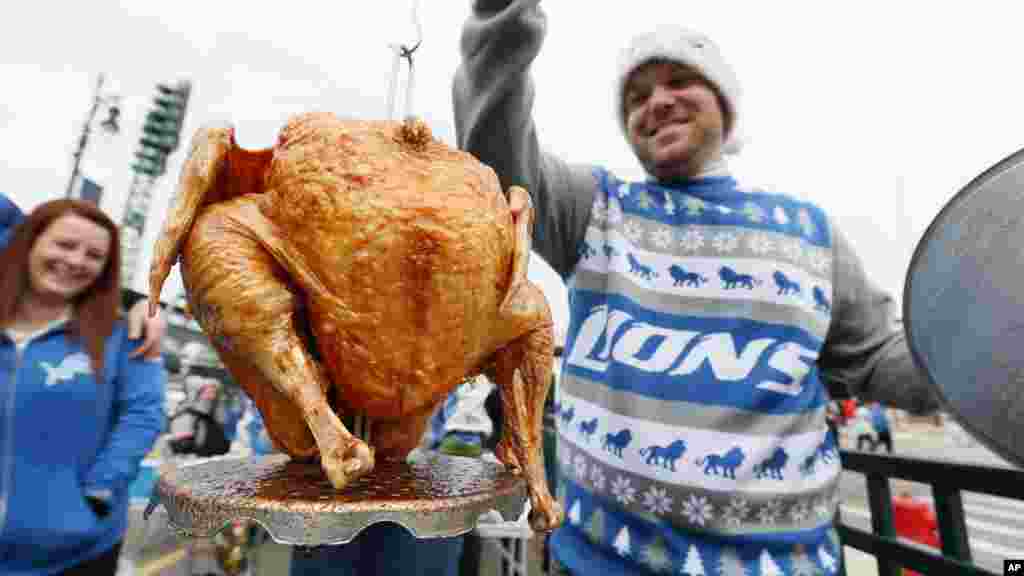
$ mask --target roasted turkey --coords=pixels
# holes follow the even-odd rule
[[[541,443],[542,410],[551,379],[553,344],[551,313],[542,291],[527,279],[532,213],[527,191],[512,186],[505,197],[494,172],[468,154],[439,143],[419,119],[402,122],[345,120],[328,113],[307,113],[290,118],[271,149],[247,150],[237,146],[231,125],[199,128],[179,179],[177,197],[156,244],[150,272],[150,306],[153,311],[172,265],[179,261],[189,308],[229,371],[252,397],[275,445],[295,459],[318,459],[332,485],[339,490],[373,469],[376,457],[403,458],[419,443],[432,413],[453,388],[470,376],[486,372],[499,387],[503,410],[503,432],[495,454],[509,469],[524,476],[532,508],[530,522],[535,530],[548,531],[560,524],[563,514],[546,486]],[[345,415],[370,424],[357,438],[343,423]]]

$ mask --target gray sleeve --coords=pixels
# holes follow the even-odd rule
[[[833,301],[831,325],[819,363],[825,381],[846,389],[849,394],[868,400],[873,400],[917,414],[932,412],[939,407],[938,399],[924,373],[918,369],[912,358],[901,326],[897,320],[895,304],[891,296],[881,290],[868,279],[860,261],[846,237],[833,226]]]
[[[579,257],[578,247],[584,236],[598,183],[591,167],[571,165],[541,150],[532,116],[532,109],[535,92],[529,68],[539,52],[546,32],[546,19],[538,0],[475,0],[462,32],[461,43],[461,62],[453,79],[453,103],[458,146],[495,170],[504,190],[513,185],[521,186],[529,192],[535,212],[533,247],[564,279],[570,275]]]

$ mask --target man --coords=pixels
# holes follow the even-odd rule
[[[570,319],[560,386],[559,493],[568,520],[549,540],[555,573],[613,575],[666,573],[763,574],[836,573],[841,551],[834,527],[840,464],[824,418],[829,391],[874,398],[918,413],[935,409],[935,398],[918,372],[893,321],[892,299],[871,284],[851,246],[823,211],[812,204],[741,187],[730,174],[724,152],[739,150],[738,127],[742,121],[739,82],[711,39],[683,28],[665,27],[634,38],[623,53],[613,91],[613,116],[650,179],[625,183],[603,169],[571,165],[541,151],[531,113],[534,90],[529,68],[545,39],[545,19],[537,0],[477,0],[462,31],[462,60],[454,78],[453,95],[458,145],[495,169],[503,186],[521,185],[530,192],[536,215],[533,246],[569,284]]]
[[[485,405],[491,393],[495,391],[495,386],[483,374],[462,383],[452,391],[432,417],[429,425],[427,442],[430,447],[443,453],[456,456],[477,457],[482,455],[485,444],[494,432],[493,423]]]
[[[857,451],[864,451],[865,444],[873,453],[877,447],[876,431],[873,426],[870,410],[865,406],[861,405],[856,410],[849,427],[850,435],[855,439]]]
[[[148,306],[144,298],[136,302],[129,312],[129,336],[133,339],[143,338],[142,344],[131,353],[133,357],[141,355],[150,359],[158,358],[161,354],[161,343],[166,330],[166,322],[162,315],[158,314],[150,319],[148,315]],[[24,214],[14,202],[4,194],[0,193],[0,249],[6,246],[15,228],[24,218]]]

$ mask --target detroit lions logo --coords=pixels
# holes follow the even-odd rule
[[[567,408],[563,408],[560,413],[560,417],[563,423],[567,425],[571,422],[574,416],[574,406],[570,406]]]
[[[720,381],[738,382],[751,376],[754,370],[763,367],[769,369],[753,386],[757,388],[791,396],[799,396],[805,388],[802,383],[813,371],[818,352],[794,342],[781,341],[771,338],[760,338],[739,346],[731,334],[723,332],[704,333],[687,330],[676,330],[635,320],[629,313],[602,305],[594,307],[579,329],[567,359],[569,365],[596,372],[607,372],[612,359],[641,372],[690,377],[707,365],[714,379]]]
[[[708,282],[708,278],[695,272],[687,272],[680,266],[674,264],[668,268],[670,274],[673,279],[673,286],[680,286],[678,285],[700,287],[702,283]]]
[[[88,375],[92,374],[89,357],[81,351],[67,356],[56,367],[47,362],[40,362],[39,366],[43,369],[46,374],[46,379],[45,386],[51,387],[65,381],[69,381],[73,379],[78,375]]]
[[[608,433],[603,437],[602,446],[604,449],[622,458],[622,450],[631,442],[632,434],[627,427],[614,434]]]
[[[635,274],[644,279],[652,279],[658,276],[656,272],[649,266],[644,265],[636,259],[632,253],[628,253],[627,256],[630,272]]]
[[[801,288],[798,283],[790,279],[780,271],[774,271],[773,278],[778,289],[777,295],[795,294],[797,295],[801,294]]]
[[[782,472],[788,460],[788,455],[782,447],[777,447],[770,458],[765,459],[752,468],[756,478],[770,478],[784,480]]]
[[[740,274],[728,266],[722,266],[719,271],[719,276],[723,283],[724,289],[732,289],[738,287],[743,287],[748,289],[752,289],[757,285],[761,285],[761,280],[755,278],[749,274]]]
[[[815,286],[812,291],[816,309],[824,312],[831,313],[831,305],[829,301],[826,297],[821,287]]]
[[[645,463],[649,465],[658,465],[669,470],[676,471],[675,464],[682,456],[686,450],[686,443],[682,440],[676,440],[666,446],[653,445],[639,450],[640,455],[645,457]]]
[[[809,454],[801,463],[799,467],[800,472],[805,476],[809,476],[813,474],[815,470],[818,455],[817,450]]]
[[[596,431],[598,422],[596,417],[588,421],[581,421],[578,423],[578,427],[580,434],[585,441],[589,442],[590,439]]]
[[[745,456],[741,448],[736,446],[724,454],[709,454],[703,458],[699,458],[696,462],[697,466],[704,466],[703,471],[705,475],[719,475],[726,478],[736,479],[735,472],[743,463]]]

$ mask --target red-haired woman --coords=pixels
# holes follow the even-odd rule
[[[0,255],[0,574],[115,574],[119,552],[127,526],[129,487],[142,461],[164,426],[163,402],[165,378],[160,359],[150,360],[130,354],[139,342],[132,342],[117,312],[120,300],[118,227],[92,204],[75,200],[57,200],[42,204],[17,226]]]

